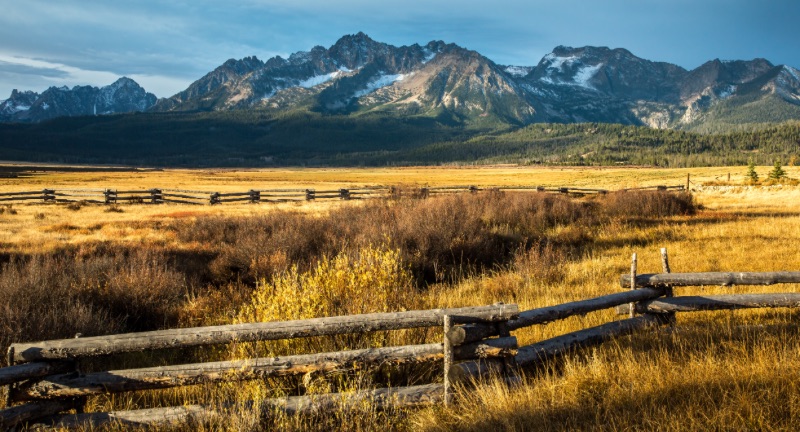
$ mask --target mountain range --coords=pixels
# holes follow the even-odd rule
[[[23,122],[39,122],[65,116],[79,116],[113,114],[145,111],[153,107],[157,101],[157,97],[151,93],[146,92],[140,85],[130,78],[122,77],[110,85],[99,88],[90,86],[60,87],[51,87],[40,94],[32,91],[23,91],[13,90],[10,97],[4,101],[0,102],[0,121]]]
[[[158,99],[127,77],[105,87],[77,86],[71,89],[52,87],[40,94],[15,90],[9,99],[0,102],[0,122],[39,122],[57,117],[126,113],[135,111],[176,112],[255,110],[273,114],[307,112],[358,117],[366,114],[395,117],[427,117],[443,123],[468,125],[596,122],[641,125],[657,128],[704,130],[712,125],[732,125],[800,119],[800,71],[790,66],[775,65],[764,59],[726,61],[712,60],[690,71],[673,64],[642,59],[625,49],[600,47],[557,47],[534,66],[499,65],[475,51],[439,41],[398,47],[376,41],[363,33],[344,36],[329,48],[317,46],[306,52],[297,52],[285,59],[279,56],[263,61],[255,57],[229,60],[172,97]]]

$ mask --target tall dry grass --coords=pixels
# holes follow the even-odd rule
[[[320,216],[286,210],[250,217],[201,216],[159,223],[159,229],[178,242],[134,247],[116,244],[91,243],[32,256],[12,256],[0,276],[0,293],[13,300],[0,319],[10,331],[2,343],[70,336],[78,332],[86,335],[190,325],[216,324],[244,319],[289,319],[303,316],[433,307],[476,305],[498,301],[519,302],[524,308],[557,299],[592,295],[584,284],[594,276],[579,271],[593,255],[625,245],[625,235],[652,236],[654,241],[677,224],[688,223],[693,207],[690,196],[664,193],[642,194],[639,200],[610,196],[579,200],[547,194],[483,193],[432,198],[376,201],[338,208]],[[408,372],[385,370],[347,371],[332,379],[313,377],[236,386],[180,389],[90,399],[92,411],[280,396],[385,385],[407,385],[438,376],[436,369]],[[344,421],[352,421],[365,431],[384,424],[391,428],[408,428],[412,414],[403,411],[379,413],[367,405],[359,415],[344,411],[297,418],[267,416],[245,410],[232,419],[247,430],[276,427],[299,430],[343,428]],[[361,347],[376,343],[419,343],[439,340],[433,332],[411,332],[365,338],[340,339],[332,348]],[[309,345],[263,345],[250,354],[326,349],[331,343],[318,341]],[[226,349],[208,354],[184,353],[181,362],[229,357],[232,351]],[[34,328],[24,322],[43,304],[52,316]],[[522,341],[538,339],[546,334],[535,330],[519,336]],[[226,429],[222,422],[202,427]],[[567,328],[583,324],[574,320],[563,325]]]

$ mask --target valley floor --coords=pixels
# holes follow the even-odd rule
[[[694,215],[613,219],[587,228],[589,235],[568,224],[549,225],[543,233],[550,242],[570,246],[561,253],[525,254],[484,269],[466,269],[446,280],[436,280],[404,300],[416,306],[442,307],[517,302],[522,310],[619,292],[619,275],[629,272],[631,253],[638,253],[639,273],[660,272],[659,248],[668,248],[672,272],[800,270],[800,186],[743,187],[745,167],[700,168],[675,170],[648,168],[536,168],[497,166],[428,168],[157,171],[142,173],[35,173],[31,178],[0,179],[0,192],[45,188],[171,187],[215,191],[235,191],[259,188],[389,185],[568,186],[616,189],[659,184],[681,185],[689,174],[694,198],[702,209]],[[546,370],[525,373],[521,387],[509,388],[496,382],[463,393],[453,408],[433,407],[419,411],[380,413],[367,409],[354,414],[335,413],[323,418],[283,418],[265,426],[291,430],[505,430],[800,430],[800,315],[791,309],[679,314],[676,327],[624,337],[599,348],[574,353]],[[365,202],[197,206],[172,205],[120,205],[117,213],[100,204],[68,209],[65,205],[15,204],[0,212],[0,249],[6,261],[67,250],[85,259],[118,247],[235,257],[235,251],[203,242],[203,233],[187,233],[188,228],[216,227],[212,223],[264,221],[271,212],[325,217],[342,208],[365,206]],[[239,317],[255,286],[269,283],[232,280],[207,287],[191,287],[174,318],[181,325],[221,323]],[[521,345],[617,319],[615,311],[605,311],[518,331]],[[133,398],[97,398],[90,403],[93,409],[117,409],[147,402],[173,404],[184,395],[177,392],[153,392]],[[767,287],[705,287],[677,289],[675,294],[798,291],[800,286],[780,285]],[[207,430],[264,428],[245,416],[227,424],[207,425]],[[162,268],[149,276],[168,287],[182,283]],[[11,264],[6,264],[0,292],[25,279],[22,273],[10,280]],[[269,271],[286,264],[287,256],[266,256]],[[223,394],[260,391],[249,387],[222,389]],[[223,271],[212,262],[206,272],[217,276]],[[800,168],[786,167],[789,177],[800,177]],[[0,323],[6,325],[22,318],[16,316]],[[129,279],[137,283],[133,263]],[[146,254],[140,266],[150,265]],[[758,168],[764,177],[769,167]],[[733,186],[708,186],[729,182]],[[247,245],[256,251],[262,244]]]

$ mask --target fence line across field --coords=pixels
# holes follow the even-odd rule
[[[287,376],[314,372],[322,374],[355,366],[442,363],[442,381],[407,387],[365,390],[352,393],[286,397],[263,401],[261,406],[291,413],[351,406],[368,401],[378,407],[457,403],[456,388],[468,391],[469,385],[489,373],[514,383],[519,368],[534,367],[578,349],[598,345],[613,338],[666,325],[676,325],[675,313],[748,308],[800,308],[800,293],[736,294],[705,296],[678,296],[673,291],[685,286],[721,286],[800,283],[800,272],[671,273],[665,249],[661,249],[663,273],[638,275],[634,253],[630,274],[619,277],[622,291],[588,299],[521,311],[515,303],[471,307],[383,313],[179,329],[12,344],[8,352],[8,367],[0,368],[0,385],[7,385],[7,409],[0,411],[0,429],[26,424],[42,424],[59,427],[100,426],[109,422],[144,425],[193,419],[197,421],[225,414],[229,406],[190,405],[103,413],[82,413],[82,406],[85,396],[203,384],[241,381],[273,376]],[[427,327],[442,328],[442,342],[283,356],[115,370],[76,371],[76,360],[160,350],[194,348],[235,343],[328,336]],[[615,307],[626,318],[574,331],[520,347],[512,331]],[[76,408],[80,414],[62,414]]]
[[[397,196],[407,193],[422,198],[432,195],[488,191],[531,192],[580,195],[605,194],[613,191],[602,189],[596,189],[580,187],[528,186],[445,186],[413,188],[409,189],[381,186],[374,186],[355,188],[323,189],[251,189],[247,191],[222,192],[216,191],[205,191],[171,188],[132,189],[128,190],[110,189],[46,189],[34,191],[4,192],[0,194],[0,202],[21,202],[39,201],[47,203],[68,203],[73,202],[115,204],[119,202],[157,204],[172,203],[195,204],[219,204],[235,202],[248,202],[252,203],[271,202],[311,201],[329,199],[347,200]],[[679,191],[686,190],[684,186],[665,186],[661,185],[619,190],[624,191],[652,190],[663,191]]]

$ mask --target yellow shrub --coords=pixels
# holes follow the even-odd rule
[[[324,259],[308,272],[300,272],[294,267],[271,281],[263,279],[258,283],[250,304],[243,309],[239,317],[241,322],[273,321],[403,310],[411,306],[414,296],[412,276],[408,268],[402,262],[398,251],[381,247],[367,246],[353,255],[342,253],[331,259]]]

